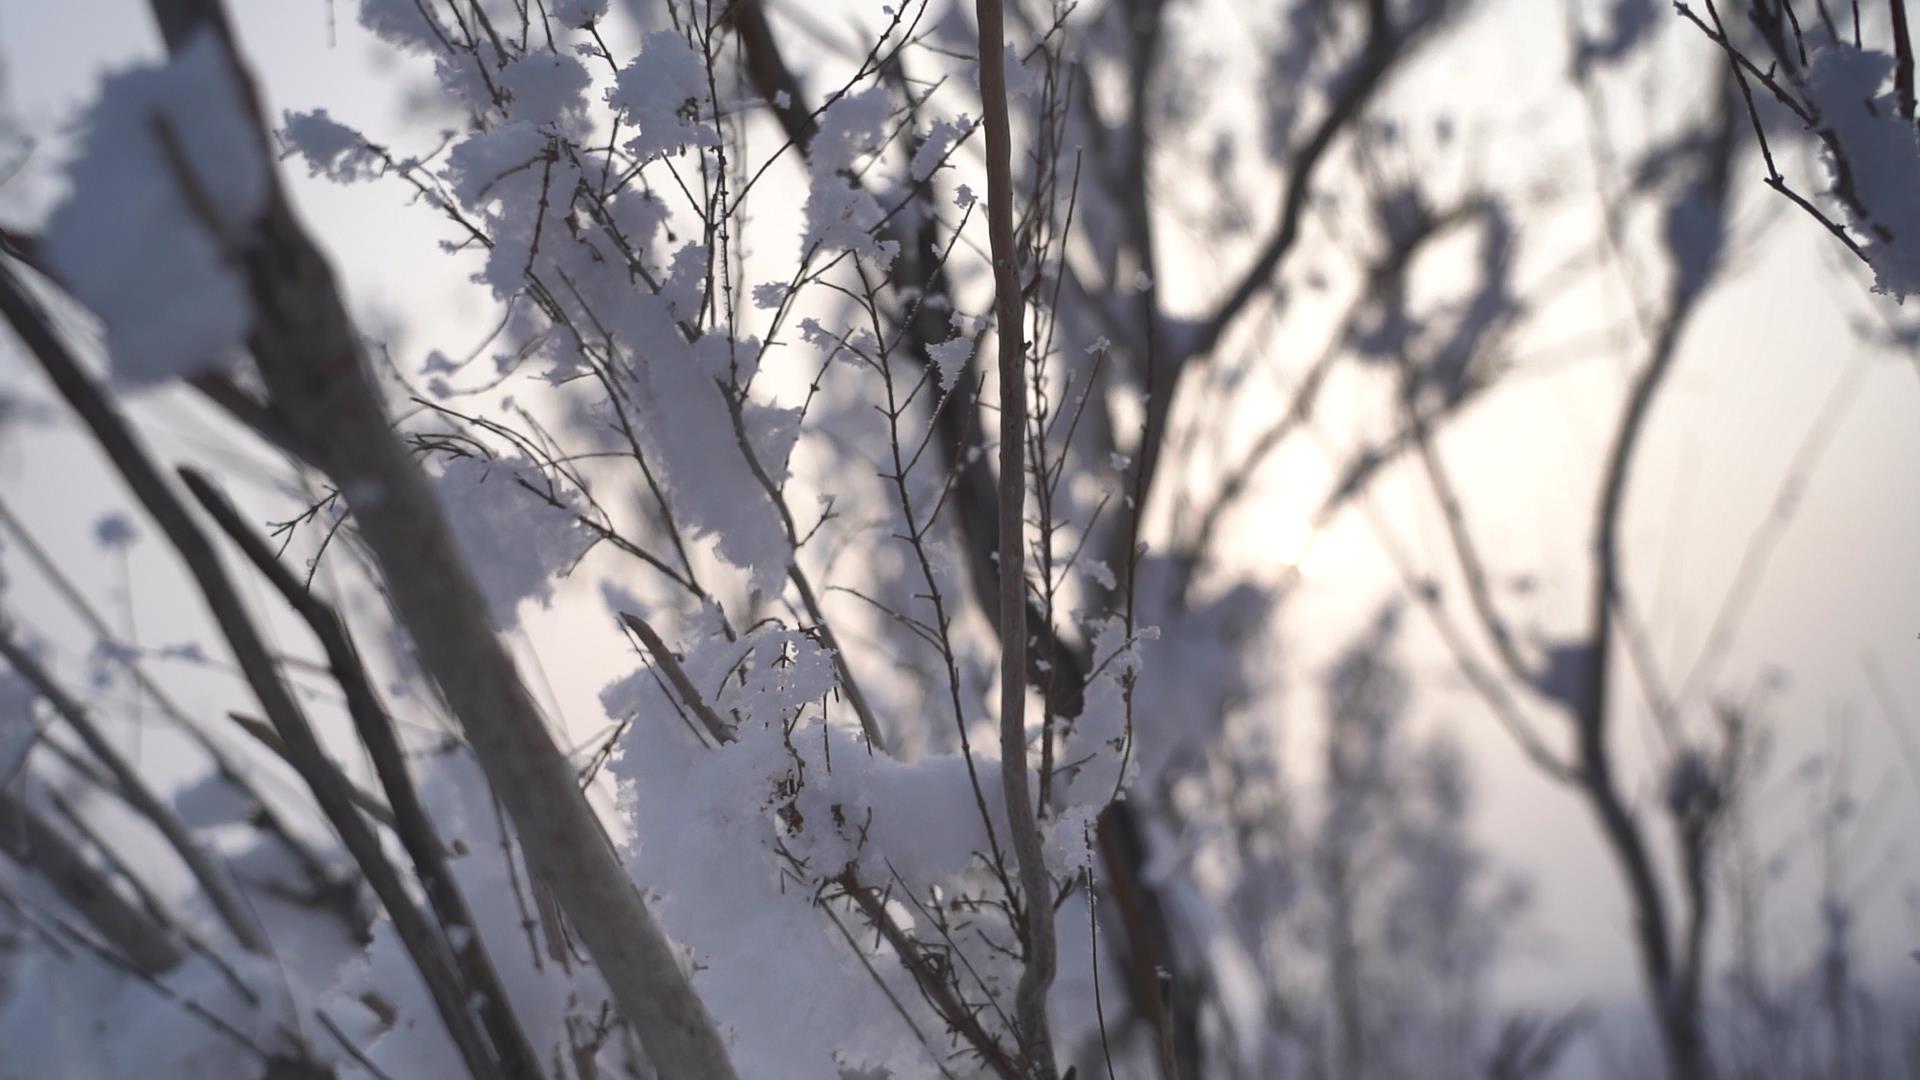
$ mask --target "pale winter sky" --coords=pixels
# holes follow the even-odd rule
[[[1775,770],[1782,832],[1804,821],[1805,797],[1784,778],[1801,758],[1845,744],[1867,810],[1853,868],[1868,900],[1860,952],[1884,979],[1913,981],[1909,952],[1920,939],[1920,853],[1900,841],[1920,815],[1920,783],[1863,676],[1863,657],[1874,656],[1910,722],[1920,717],[1920,365],[1863,351],[1846,328],[1881,304],[1810,222],[1791,216],[1739,254],[1745,269],[1698,317],[1641,450],[1624,545],[1657,656],[1670,673],[1692,665],[1749,539],[1769,513],[1786,467],[1820,407],[1858,364],[1843,423],[1797,506],[1719,674],[1718,686],[1750,688],[1773,666],[1791,679],[1772,714],[1781,735]],[[1408,612],[1406,654],[1415,671],[1420,722],[1449,724],[1473,750],[1481,794],[1479,826],[1498,857],[1534,876],[1537,900],[1502,988],[1513,1000],[1616,1000],[1637,990],[1617,882],[1582,806],[1535,775],[1458,681],[1421,615]],[[1541,588],[1511,610],[1521,628],[1568,629],[1585,615],[1582,545],[1595,499],[1596,470],[1630,366],[1611,354],[1499,390],[1444,442],[1491,557],[1507,575],[1533,574]],[[403,363],[415,364],[434,346],[463,352],[492,310],[435,247],[441,231],[392,184],[345,189],[310,181],[293,169],[293,192],[342,270],[365,327],[391,337]],[[0,189],[0,214],[29,221],[55,192],[43,182],[63,147],[57,135],[105,72],[158,51],[145,6],[133,0],[0,0],[5,111],[47,141],[21,176]],[[151,645],[202,632],[201,617],[158,544],[144,545],[126,566],[91,542],[95,519],[121,503],[90,450],[61,417],[56,424],[0,433],[0,490],[101,597],[131,588],[140,639]],[[388,57],[355,27],[350,1],[233,3],[272,109],[323,107],[373,133],[416,134]],[[1348,514],[1307,551],[1312,581],[1289,606],[1276,648],[1287,679],[1274,715],[1304,754],[1312,745],[1319,673],[1393,580],[1361,515]],[[1551,137],[1573,112],[1521,113],[1497,105],[1508,85],[1552,86],[1564,66],[1561,6],[1524,0],[1472,40],[1447,45],[1445,78],[1489,103],[1467,121],[1484,129],[1494,170],[1513,140]],[[1326,466],[1304,451],[1269,469],[1259,512],[1242,515],[1241,555],[1279,572],[1273,551],[1305,547],[1299,524]],[[576,640],[551,620],[535,620],[530,635],[562,715],[593,717],[600,676],[620,642]],[[161,396],[140,409],[169,452],[231,460],[236,442],[185,397]],[[1372,502],[1425,567],[1450,567],[1442,524],[1414,484],[1386,481]],[[50,631],[70,630],[45,591],[18,574],[10,598]],[[1750,167],[1738,220],[1749,226],[1781,211]],[[40,393],[9,342],[0,348],[0,382]],[[1400,86],[1395,102],[1419,116],[1434,63]],[[1636,762],[1653,736],[1635,716],[1621,726],[1620,753]],[[1795,927],[1812,927],[1805,890],[1784,888]],[[1705,44],[1684,39],[1670,62],[1704,64]],[[1643,99],[1621,104],[1625,118],[1663,106]],[[1188,267],[1200,282],[1232,273],[1229,267]],[[155,741],[149,763],[164,769],[164,741]]]

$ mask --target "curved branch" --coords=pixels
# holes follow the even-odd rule
[[[1025,444],[1028,408],[1025,374],[1024,311],[1013,222],[1014,195],[1011,174],[1011,139],[1006,88],[1003,14],[1000,0],[976,0],[979,29],[979,79],[986,139],[989,232],[994,276],[1000,396],[999,497],[998,501],[1001,652],[1001,769],[1009,826],[1024,895],[1025,962],[1016,992],[1017,1032],[1027,1064],[1040,1080],[1056,1076],[1046,998],[1057,964],[1053,919],[1053,883],[1046,867],[1028,776],[1026,731],[1027,619],[1024,524],[1026,488]]]

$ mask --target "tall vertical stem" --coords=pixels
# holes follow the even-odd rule
[[[1006,810],[1023,893],[1025,965],[1016,993],[1016,1022],[1023,1055],[1033,1075],[1050,1080],[1055,1074],[1046,999],[1056,968],[1052,883],[1045,864],[1032,795],[1028,787],[1025,721],[1027,632],[1024,563],[1025,436],[1028,408],[1024,369],[1024,314],[1014,230],[1010,127],[1006,97],[1003,14],[999,0],[976,0],[979,29],[979,83],[983,104],[988,180],[988,221],[995,286],[999,384],[1001,397],[998,508],[1002,703],[1000,735]]]

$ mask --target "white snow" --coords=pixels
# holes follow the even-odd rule
[[[554,0],[550,7],[554,18],[563,25],[572,28],[580,28],[603,19],[608,11],[608,0]]]
[[[615,87],[608,91],[607,100],[637,132],[625,144],[628,151],[643,162],[691,146],[717,145],[719,134],[699,116],[709,88],[703,59],[676,33],[664,29],[647,34],[639,55],[620,71]]]
[[[1823,149],[1832,194],[1839,203],[1877,276],[1877,289],[1901,299],[1920,289],[1920,200],[1914,197],[1914,178],[1920,175],[1920,141],[1911,122],[1900,119],[1887,86],[1894,58],[1877,50],[1827,46],[1813,56],[1807,90],[1818,111],[1818,122],[1831,130],[1844,163],[1836,160],[1831,148]],[[1854,199],[1844,198],[1843,175]]]
[[[542,126],[582,115],[587,107],[586,91],[592,82],[586,67],[575,57],[538,51],[511,62],[499,73],[498,79],[511,96],[511,108],[514,119]]]
[[[845,250],[872,260],[879,269],[886,270],[897,252],[898,242],[878,239],[874,234],[885,214],[871,192],[854,184],[853,171],[858,159],[880,149],[888,133],[891,105],[885,87],[876,85],[838,98],[825,110],[809,156],[810,191],[806,206],[806,230],[801,250]]]
[[[971,131],[973,123],[963,114],[957,121],[935,120],[911,160],[908,173],[916,183],[928,180],[941,165],[956,141]]]
[[[577,497],[565,487],[554,484],[523,458],[441,457],[432,476],[433,487],[470,568],[485,594],[496,626],[504,629],[516,625],[518,604],[529,599],[545,605],[551,598],[553,576],[570,566],[588,547],[592,535],[577,525],[571,508]],[[567,508],[555,507],[534,492],[549,492]]]
[[[370,150],[363,136],[356,130],[332,119],[324,108],[306,112],[285,111],[279,136],[284,147],[283,156],[299,155],[307,164],[310,175],[323,176],[340,183],[370,179],[378,173],[382,163],[378,155]]]
[[[951,390],[960,374],[971,359],[974,351],[974,342],[970,337],[958,335],[948,340],[929,346],[928,351],[938,370],[940,384],[943,390]]]
[[[80,151],[70,170],[73,190],[52,214],[43,242],[46,261],[70,292],[98,316],[104,325],[114,379],[129,389],[231,366],[251,325],[251,308],[238,259],[251,227],[265,208],[270,183],[262,139],[219,41],[204,32],[186,45],[169,63],[132,69],[108,79],[87,118]]]

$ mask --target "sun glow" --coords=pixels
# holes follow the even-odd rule
[[[1304,517],[1288,515],[1275,518],[1261,542],[1266,557],[1310,579],[1320,579],[1336,572],[1347,563],[1351,545],[1338,529],[1315,530]]]

